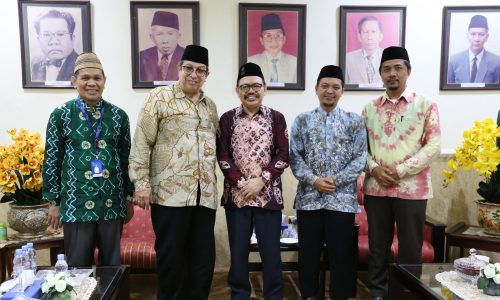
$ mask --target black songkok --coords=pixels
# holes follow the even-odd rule
[[[155,11],[151,26],[155,25],[173,28],[179,30],[179,23],[178,16],[175,14],[171,12],[165,11]]]
[[[208,61],[209,63],[208,54],[208,50],[204,47],[196,45],[187,45],[185,49],[181,60],[186,60],[206,65],[208,68]]]
[[[407,50],[405,48],[396,46],[390,46],[392,47],[385,48],[383,51],[381,59],[380,66],[384,62],[388,60],[397,59],[401,59],[410,62],[410,61]]]
[[[319,81],[323,78],[328,77],[341,79],[343,84],[344,82],[344,75],[342,70],[340,67],[332,65],[327,65],[322,68],[318,76],[317,80],[317,84],[319,84]]]
[[[256,76],[262,78],[263,82],[265,82],[263,74],[260,67],[256,64],[252,63],[246,63],[240,67],[238,73],[237,84],[241,78],[249,76]]]
[[[471,19],[468,29],[473,28],[485,28],[487,31],[488,29],[488,23],[486,17],[482,15],[474,15]]]
[[[261,20],[261,33],[267,30],[278,29],[280,29],[285,33],[282,23],[280,19],[279,15],[275,14],[276,13],[272,13],[270,14],[264,15]]]

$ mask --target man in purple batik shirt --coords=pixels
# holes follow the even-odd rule
[[[228,279],[232,299],[250,299],[250,286],[248,272],[249,241],[254,226],[263,265],[264,299],[282,299],[283,289],[280,252],[281,214],[283,207],[283,200],[280,176],[289,164],[289,147],[286,123],[282,114],[261,104],[267,90],[260,66],[252,63],[245,63],[239,70],[236,91],[241,101],[242,105],[223,114],[220,119],[217,141],[217,156],[220,167],[225,177],[222,204],[225,208],[231,256],[231,263]]]

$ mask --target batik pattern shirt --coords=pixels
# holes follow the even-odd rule
[[[367,129],[369,142],[368,171],[365,181],[364,192],[368,195],[376,196],[395,197],[405,199],[427,199],[432,197],[432,190],[430,164],[433,158],[440,153],[441,141],[441,134],[437,104],[430,99],[411,91],[406,90],[395,104],[388,100],[387,94],[382,95],[365,106],[363,114]],[[400,179],[398,183],[387,188],[380,186],[374,177],[369,176],[373,169],[378,166],[395,166]]]
[[[198,187],[201,195],[199,205],[213,209],[217,207],[217,197],[215,172],[216,162],[215,144],[218,121],[218,117],[215,103],[202,92],[200,100],[195,103],[188,99],[178,84],[154,88],[148,95],[140,111],[136,130],[134,136],[130,158],[130,176],[135,185],[136,192],[151,188],[154,203],[165,206],[174,207],[197,206]]]
[[[328,113],[321,108],[301,114],[296,118],[292,127],[290,152],[292,172],[299,181],[294,205],[296,210],[317,210],[322,209],[353,213],[360,213],[356,193],[356,185],[357,179],[365,167],[367,154],[366,131],[361,117],[354,113],[344,111],[338,107]],[[316,179],[331,176],[335,182],[336,188],[333,193],[320,193],[314,186]]]
[[[241,106],[223,114],[220,119],[217,141],[217,154],[219,165],[225,177],[222,204],[228,208],[242,207],[246,206],[259,207],[274,210],[283,210],[283,201],[282,188],[280,176],[289,164],[289,148],[286,122],[282,114],[265,106],[261,106],[258,112],[252,116],[246,114]],[[250,179],[259,177],[263,179],[265,186],[254,199],[245,199],[241,194],[241,190]]]
[[[95,132],[90,128],[75,99],[68,102],[55,109],[50,116],[46,131],[45,159],[42,170],[43,174],[43,199],[55,202],[60,205],[60,217],[63,222],[76,222],[120,219],[126,217],[126,197],[133,195],[133,187],[128,174],[128,158],[130,150],[130,129],[128,116],[123,110],[106,101],[102,100],[94,107],[89,106],[82,100],[83,106],[95,130],[102,117],[101,108],[104,104],[104,117],[102,121],[102,128],[97,145],[99,149],[98,158],[103,164],[103,177],[93,177],[91,170],[91,160],[95,159]]]

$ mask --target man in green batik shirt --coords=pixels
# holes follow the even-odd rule
[[[106,78],[101,64],[95,53],[81,53],[75,63],[74,74],[71,78],[72,84],[78,92],[77,98],[69,101],[58,107],[52,113],[47,124],[45,156],[43,167],[43,199],[51,203],[48,220],[49,225],[55,228],[63,227],[66,258],[69,266],[90,266],[94,264],[94,249],[99,248],[99,265],[120,265],[120,241],[122,224],[128,222],[133,215],[133,188],[128,175],[128,158],[130,150],[130,129],[128,116],[123,110],[102,99]]]

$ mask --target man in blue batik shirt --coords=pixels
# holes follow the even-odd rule
[[[354,223],[355,213],[360,213],[356,193],[357,178],[365,167],[367,155],[367,147],[365,126],[360,116],[336,107],[344,91],[344,77],[342,69],[336,66],[330,65],[322,67],[315,88],[321,106],[312,111],[303,113],[295,119],[292,129],[290,153],[292,171],[299,182],[294,206],[297,211],[299,244],[299,282],[302,299],[318,299],[318,279],[320,268],[320,255],[326,242],[331,272],[330,293],[331,299],[346,299],[356,295],[351,295],[355,285],[356,253],[357,242],[354,233]]]

